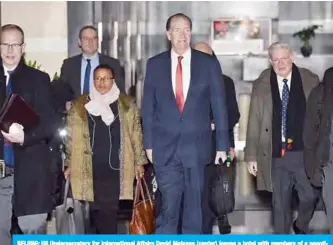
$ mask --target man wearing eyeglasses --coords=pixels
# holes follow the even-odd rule
[[[272,192],[273,220],[274,232],[280,234],[288,234],[292,225],[295,234],[304,234],[308,233],[310,221],[313,215],[317,199],[316,193],[311,186],[306,174],[304,166],[304,154],[303,127],[305,116],[307,99],[311,91],[319,82],[318,76],[310,71],[295,65],[293,53],[288,44],[277,42],[271,45],[268,50],[269,57],[272,68],[265,69],[253,83],[246,139],[245,156],[249,173],[257,178],[257,189]],[[298,215],[293,222],[291,204],[293,189],[296,189],[299,198]]]
[[[79,33],[79,37],[78,44],[82,51],[82,53],[64,60],[61,69],[61,73],[59,81],[63,83],[68,84],[73,93],[73,97],[76,98],[83,94],[88,94],[93,83],[93,70],[100,64],[106,64],[110,66],[115,72],[115,79],[120,90],[120,91],[125,92],[125,86],[121,68],[119,60],[113,58],[102,54],[98,53],[99,42],[98,33],[97,29],[93,26],[88,25],[81,28]]]
[[[33,109],[38,115],[40,119],[38,125],[28,130],[24,129],[21,125],[14,123],[11,125],[8,133],[1,131],[0,136],[0,159],[3,159],[4,171],[0,180],[0,237],[1,245],[7,245],[11,244],[10,233],[18,233],[13,231],[15,227],[21,232],[28,234],[42,234],[46,233],[46,223],[47,213],[51,212],[53,208],[52,191],[53,186],[51,181],[52,176],[50,168],[50,153],[47,143],[54,131],[53,125],[56,120],[52,104],[52,98],[50,88],[50,77],[45,73],[25,65],[23,55],[25,50],[24,35],[23,30],[18,26],[13,24],[9,24],[1,27],[1,40],[0,51],[1,55],[0,78],[0,107],[4,104],[6,97],[13,93],[20,95]]]

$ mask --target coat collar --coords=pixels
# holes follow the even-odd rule
[[[258,79],[254,82],[254,86],[258,86],[257,87],[259,91],[259,96],[262,96],[264,101],[264,106],[271,116],[272,114],[272,97],[270,81],[270,77],[271,69],[273,68],[268,68],[261,73]],[[314,83],[314,79],[312,79],[303,71],[305,70],[296,66],[299,70],[301,77],[304,92],[306,99],[307,99],[312,89],[315,85]]]
[[[87,103],[88,99],[88,95],[82,95],[77,98],[77,99],[73,101],[73,105],[76,111],[82,120],[86,121],[88,119],[86,110],[84,106]],[[118,103],[121,110],[119,111],[122,111],[127,112],[130,108],[134,102],[133,101],[132,97],[129,96],[123,93],[120,93],[118,100]]]

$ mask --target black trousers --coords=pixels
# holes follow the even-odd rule
[[[273,210],[273,225],[275,233],[282,234],[289,234],[292,222],[292,210],[291,206],[293,189],[297,190],[299,201],[298,212],[298,216],[296,220],[296,226],[304,232],[308,232],[309,224],[313,216],[317,201],[318,198],[306,175],[303,162],[303,152],[286,152],[285,157],[273,159],[272,166],[272,174],[273,196],[272,200]]]
[[[92,228],[93,228],[91,232],[97,234],[117,234],[118,231],[117,226],[117,222],[118,204],[109,204],[97,205],[92,203],[90,206],[90,219]]]
[[[120,176],[118,171],[112,170],[109,168],[104,169],[100,167],[99,172],[95,171],[94,182],[93,181],[94,193],[94,202],[90,203],[90,212],[91,232],[98,234],[117,234],[117,221],[119,205],[120,181]],[[104,176],[101,172],[104,170],[106,172]],[[101,175],[103,178],[99,179]],[[106,163],[105,165],[109,167]],[[99,176],[96,175],[99,174]]]

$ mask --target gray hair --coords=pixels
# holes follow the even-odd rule
[[[280,42],[273,42],[275,43],[271,44],[269,48],[268,47],[269,58],[271,58],[272,52],[279,49],[285,49],[289,50],[290,53],[292,53],[292,49],[290,48],[289,44]]]

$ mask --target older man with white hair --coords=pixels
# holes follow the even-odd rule
[[[288,44],[277,42],[269,46],[269,57],[272,67],[265,70],[260,75],[253,83],[247,132],[245,155],[249,173],[257,177],[257,189],[273,192],[273,224],[275,233],[288,234],[292,223],[293,229],[296,234],[304,234],[308,232],[309,223],[312,218],[316,203],[316,195],[305,173],[303,152],[304,146],[302,134],[306,108],[307,99],[312,89],[320,82],[317,75],[306,69],[298,67],[294,64],[293,53]],[[296,220],[292,222],[291,202],[293,189],[297,190],[299,199],[298,216]]]

